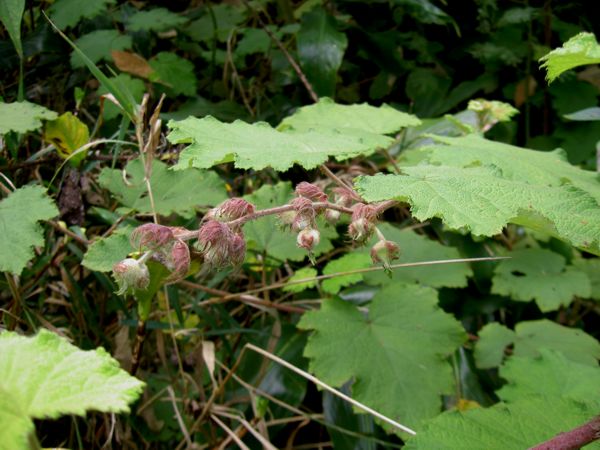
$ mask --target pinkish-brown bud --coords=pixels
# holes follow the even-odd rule
[[[198,247],[203,253],[205,263],[211,268],[220,269],[232,265],[239,265],[244,261],[246,245],[243,235],[240,232],[235,234],[227,224],[213,220],[209,220],[200,228],[198,238]]]
[[[215,208],[211,209],[207,214],[207,218],[208,218],[223,222],[227,222],[235,220],[250,214],[253,214],[255,210],[255,206],[242,198],[234,198],[225,201]]]
[[[146,265],[133,258],[128,258],[116,263],[113,267],[113,275],[119,287],[117,294],[120,295],[125,294],[130,288],[135,289],[145,289],[149,286],[150,278],[149,271]]]
[[[354,204],[351,224],[349,225],[348,232],[351,238],[358,243],[362,244],[369,240],[375,230],[375,226],[377,218],[377,211],[375,207],[371,205],[367,205],[362,203],[359,203],[355,205]]]
[[[298,233],[297,240],[297,245],[302,248],[307,249],[305,250],[311,251],[319,244],[320,240],[320,234],[317,229],[309,228],[305,228]]]
[[[332,189],[334,196],[334,202],[338,205],[342,206],[347,207],[351,206],[354,200],[354,195],[350,189],[342,187],[336,187]]]
[[[143,225],[142,225],[133,230],[130,237],[130,242],[133,248],[139,249],[146,248],[152,250],[157,250],[171,242],[175,238],[170,227],[165,226],[152,223],[148,223]]]
[[[322,189],[315,185],[307,182],[300,182],[296,187],[295,191],[298,196],[304,197],[309,199],[315,202],[327,202],[327,196]]]
[[[382,264],[386,271],[390,271],[391,262],[399,257],[400,250],[398,246],[394,242],[387,240],[380,240],[372,247],[370,252],[373,263],[382,263]]]
[[[296,213],[291,225],[294,231],[300,231],[306,228],[316,226],[315,220],[316,216],[316,212],[314,207],[312,201],[304,197],[296,197],[291,203]]]
[[[341,215],[340,211],[335,210],[331,209],[327,209],[325,212],[325,218],[330,224],[335,225],[338,221],[340,219]]]
[[[191,259],[188,245],[183,240],[176,240],[174,243],[169,253],[166,258],[166,262],[165,266],[172,272],[166,281],[170,282],[179,281],[185,277],[190,269]]]

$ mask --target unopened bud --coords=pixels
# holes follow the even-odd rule
[[[219,269],[226,267],[229,263],[229,244],[233,237],[233,233],[229,227],[224,223],[214,220],[209,220],[199,229],[198,236],[198,240],[197,244],[199,249],[203,252],[205,263],[212,267]]]
[[[243,235],[239,234],[235,234],[232,239],[230,243],[230,258],[232,266],[240,266],[244,262],[246,251],[246,242]]]
[[[355,241],[362,244],[369,240],[375,230],[375,225],[377,218],[377,209],[373,206],[360,203],[353,206],[353,211],[351,224],[349,225],[348,232],[351,238]]]
[[[311,251],[319,244],[320,240],[320,232],[316,229],[311,228],[307,228],[302,230],[298,233],[297,240],[297,245],[302,248],[307,249],[305,250]]]
[[[333,225],[337,223],[341,216],[341,214],[339,211],[331,209],[327,209],[325,213],[325,218],[329,223]]]
[[[314,228],[316,225],[315,221],[316,213],[312,201],[304,197],[299,197],[294,199],[291,203],[296,213],[291,226],[294,231],[300,231],[309,228]]]
[[[352,204],[354,200],[354,196],[352,192],[348,188],[340,187],[332,188],[332,192],[334,193],[334,202],[341,206],[348,207]]]
[[[121,295],[127,292],[130,288],[143,290],[148,287],[150,280],[149,270],[146,265],[133,258],[128,258],[116,263],[113,267],[113,275],[119,287],[117,294]]]
[[[190,268],[191,261],[190,252],[187,244],[181,240],[177,240],[173,245],[166,259],[166,266],[171,272],[171,274],[166,281],[171,282],[178,281],[184,278],[187,274]]]
[[[297,195],[304,197],[316,202],[327,202],[327,196],[322,189],[315,185],[307,182],[300,182],[296,187],[295,191]]]
[[[255,210],[255,206],[242,198],[234,198],[225,201],[218,206],[210,210],[207,214],[207,218],[208,218],[223,222],[227,222],[232,221],[253,213]]]
[[[379,240],[371,249],[371,258],[374,263],[382,263],[382,264],[386,271],[391,271],[390,266],[392,261],[398,258],[400,250],[398,246],[394,242],[387,240]]]
[[[157,250],[171,242],[175,238],[170,227],[165,226],[152,223],[148,223],[138,227],[131,232],[130,241],[132,247],[137,249],[146,248],[153,250]]]

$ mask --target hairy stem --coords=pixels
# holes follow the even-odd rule
[[[530,448],[530,450],[576,450],[600,438],[600,416],[596,416],[595,418],[584,424],[568,432],[561,433],[549,440]]]

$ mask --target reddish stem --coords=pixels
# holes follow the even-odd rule
[[[529,450],[576,450],[600,438],[600,416],[598,416],[588,422],[570,431],[562,433],[547,441],[530,448]]]

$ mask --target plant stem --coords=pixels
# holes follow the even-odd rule
[[[529,450],[576,450],[600,438],[600,416],[596,416],[595,418],[584,424],[568,432],[561,433],[549,440],[530,448]]]

